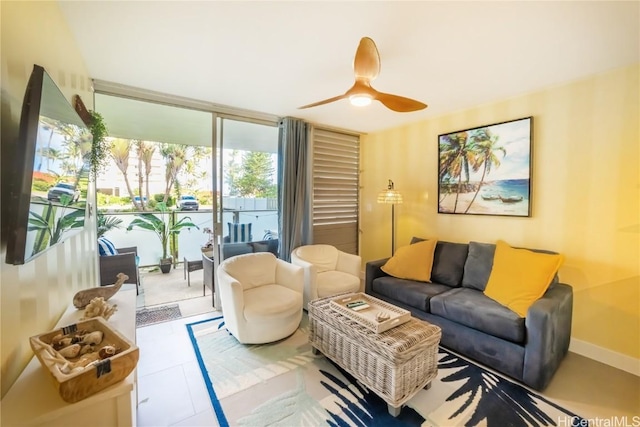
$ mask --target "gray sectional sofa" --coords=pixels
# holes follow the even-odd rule
[[[412,315],[442,327],[442,345],[472,359],[476,360],[537,390],[543,390],[548,384],[568,350],[571,332],[573,297],[571,285],[559,283],[557,275],[544,295],[531,306],[525,318],[521,318],[514,312],[484,295],[483,290],[487,283],[492,267],[495,245],[477,242],[457,243],[438,241],[435,250],[431,275],[432,283],[419,282],[391,277],[381,270],[387,258],[366,263],[365,292],[373,296],[410,311]],[[415,237],[411,243],[422,240]]]
[[[230,243],[226,241],[222,243],[222,248],[223,260],[235,256],[248,253],[261,252],[272,252],[277,258],[278,254],[279,239],[270,239],[272,240],[267,240],[247,242]]]

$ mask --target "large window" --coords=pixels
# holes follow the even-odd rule
[[[278,238],[278,220],[277,193],[277,162],[278,130],[276,126],[259,123],[222,118],[218,118],[217,126],[220,155],[219,169],[219,187],[221,191],[221,218],[223,242],[257,241]]]

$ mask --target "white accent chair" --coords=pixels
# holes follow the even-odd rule
[[[285,338],[294,333],[300,324],[302,317],[303,291],[303,269],[279,259],[269,252],[259,252],[240,255],[227,259],[220,264],[217,273],[217,287],[219,291],[225,325],[229,332],[242,344],[256,344],[272,342]]]
[[[341,251],[333,246],[324,244],[299,246],[291,252],[291,263],[304,268],[304,309],[306,309],[309,301],[345,292],[358,292],[361,288],[360,272],[361,266],[361,257]]]

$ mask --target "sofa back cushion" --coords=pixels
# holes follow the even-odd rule
[[[464,243],[455,243],[443,241],[438,241],[436,245],[435,249],[431,274],[431,282],[447,285],[453,287],[460,287],[468,252],[468,244]],[[413,237],[411,243],[415,243],[426,240],[422,238]]]
[[[462,286],[468,288],[484,291],[492,269],[496,245],[494,244],[470,241],[468,255],[464,268],[464,274],[462,280]]]

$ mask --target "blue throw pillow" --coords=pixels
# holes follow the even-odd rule
[[[118,253],[115,247],[112,242],[107,239],[103,237],[99,237],[101,238],[98,238],[98,244],[99,254],[100,256],[104,256],[117,255]]]
[[[245,224],[235,223],[228,223],[229,231],[229,242],[233,243],[240,242],[249,242],[252,240],[251,231],[252,227],[252,223]]]

